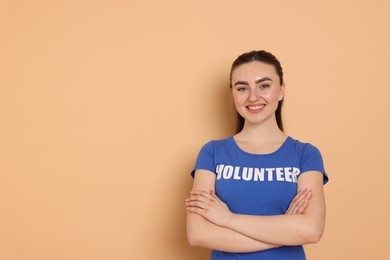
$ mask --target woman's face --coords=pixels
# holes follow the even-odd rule
[[[284,85],[281,85],[279,77],[273,65],[256,61],[243,64],[235,68],[232,73],[232,92],[235,106],[239,114],[245,119],[245,123],[256,124],[275,119],[275,112],[278,106],[279,101],[283,99],[284,95]]]

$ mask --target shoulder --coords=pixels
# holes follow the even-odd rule
[[[305,142],[289,137],[293,148],[295,151],[300,153],[303,154],[320,153],[320,151],[317,147],[312,144],[308,142]]]
[[[221,156],[221,151],[222,147],[228,143],[229,142],[229,138],[225,139],[217,140],[213,140],[208,142],[204,144],[199,153],[196,161],[195,166],[191,174],[192,174],[193,177],[195,173],[195,170],[207,170],[215,173],[215,169],[216,165],[215,166],[216,157]]]
[[[320,151],[317,147],[312,144],[307,142],[303,142],[292,138],[290,138],[291,146],[293,150],[293,151],[298,157],[301,163],[306,165],[309,163],[317,162],[322,165],[323,163],[323,159]]]
[[[299,141],[291,138],[292,140],[293,145],[294,149],[299,155],[301,173],[311,171],[317,171],[323,173],[324,177],[323,185],[324,184],[328,182],[328,177],[324,167],[323,159],[320,150],[315,146],[310,143],[304,142]]]
[[[234,137],[229,137],[227,138],[221,139],[208,141],[208,142],[204,144],[201,150],[201,151],[205,151],[212,152],[218,149],[232,145],[232,138]]]

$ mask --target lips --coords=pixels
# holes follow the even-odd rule
[[[248,109],[252,110],[256,110],[261,109],[265,107],[265,105],[259,105],[255,106],[247,106]]]
[[[247,106],[247,109],[252,112],[254,112],[261,111],[265,106],[265,104],[260,104],[262,105],[258,104],[260,105],[253,105]]]

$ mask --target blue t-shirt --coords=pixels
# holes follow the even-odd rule
[[[244,151],[238,146],[233,137],[221,140],[212,141],[204,145],[199,154],[192,175],[193,177],[197,169],[212,171],[216,174],[215,190],[218,197],[225,202],[233,213],[255,215],[279,215],[284,214],[297,192],[297,180],[300,175],[308,171],[318,171],[324,174],[324,184],[328,182],[328,177],[324,169],[322,157],[319,150],[309,143],[303,143],[292,138],[288,137],[278,150],[269,154],[252,154]],[[211,254],[211,260],[241,259],[254,260],[264,259],[271,260],[305,260],[305,254],[302,246],[283,246],[281,247],[252,253],[230,253],[213,250]]]

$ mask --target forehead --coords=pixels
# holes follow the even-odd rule
[[[232,72],[232,82],[236,80],[243,80],[248,81],[255,80],[261,78],[268,77],[274,80],[275,80],[279,79],[278,75],[273,65],[257,61],[242,64],[235,68]]]

